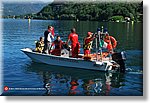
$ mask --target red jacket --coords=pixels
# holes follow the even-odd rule
[[[87,44],[91,42],[91,41],[95,39],[93,37],[89,38],[87,36],[84,40],[84,43]]]
[[[62,44],[63,44],[62,40],[58,41],[59,40],[55,40],[52,44],[53,45],[55,45],[55,49],[62,49]]]
[[[72,43],[72,45],[79,43],[78,42],[78,35],[75,33],[70,33],[69,37],[68,35],[68,40],[69,38]]]

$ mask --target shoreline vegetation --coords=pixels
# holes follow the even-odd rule
[[[41,9],[42,10],[37,13],[33,13],[24,15],[14,15],[5,16],[1,17],[4,18],[23,19],[30,19],[49,20],[67,20],[86,21],[103,21],[122,22],[131,22],[129,21],[136,22],[142,22],[143,20],[143,0],[142,2],[128,3],[112,3],[114,2],[106,3],[86,3],[73,3],[69,2],[59,3],[52,2],[54,3],[49,4]]]

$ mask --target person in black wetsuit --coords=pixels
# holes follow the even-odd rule
[[[49,52],[50,47],[52,43],[53,38],[54,40],[54,35],[52,35],[52,31],[53,27],[52,26],[48,26],[48,31],[47,29],[44,33],[44,46],[43,53],[44,53],[48,54]]]

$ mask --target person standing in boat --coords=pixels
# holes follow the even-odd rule
[[[104,39],[104,40],[107,44],[107,46],[108,52],[113,53],[113,49],[115,49],[117,45],[117,43],[116,39],[112,36],[111,36],[107,33],[106,32]]]
[[[84,38],[84,43],[83,47],[84,51],[84,55],[87,56],[89,55],[92,47],[91,48],[92,44],[92,40],[93,41],[95,37],[91,35],[94,34],[92,32],[88,32],[87,35],[88,36]]]
[[[72,27],[71,32],[68,37],[67,43],[68,45],[69,41],[71,41],[72,55],[73,58],[77,58],[80,51],[79,52],[80,46],[80,45],[78,41],[78,34],[76,32],[75,28],[73,28]]]
[[[50,47],[54,38],[54,35],[52,31],[53,31],[53,27],[52,26],[48,26],[48,31],[47,29],[44,33],[44,48],[43,52],[47,54],[49,53]]]

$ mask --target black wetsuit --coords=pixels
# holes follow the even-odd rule
[[[44,47],[43,52],[44,52],[49,49],[49,46],[48,46],[50,42],[49,42],[47,38],[48,38],[48,34],[50,33],[47,29],[44,33]]]

